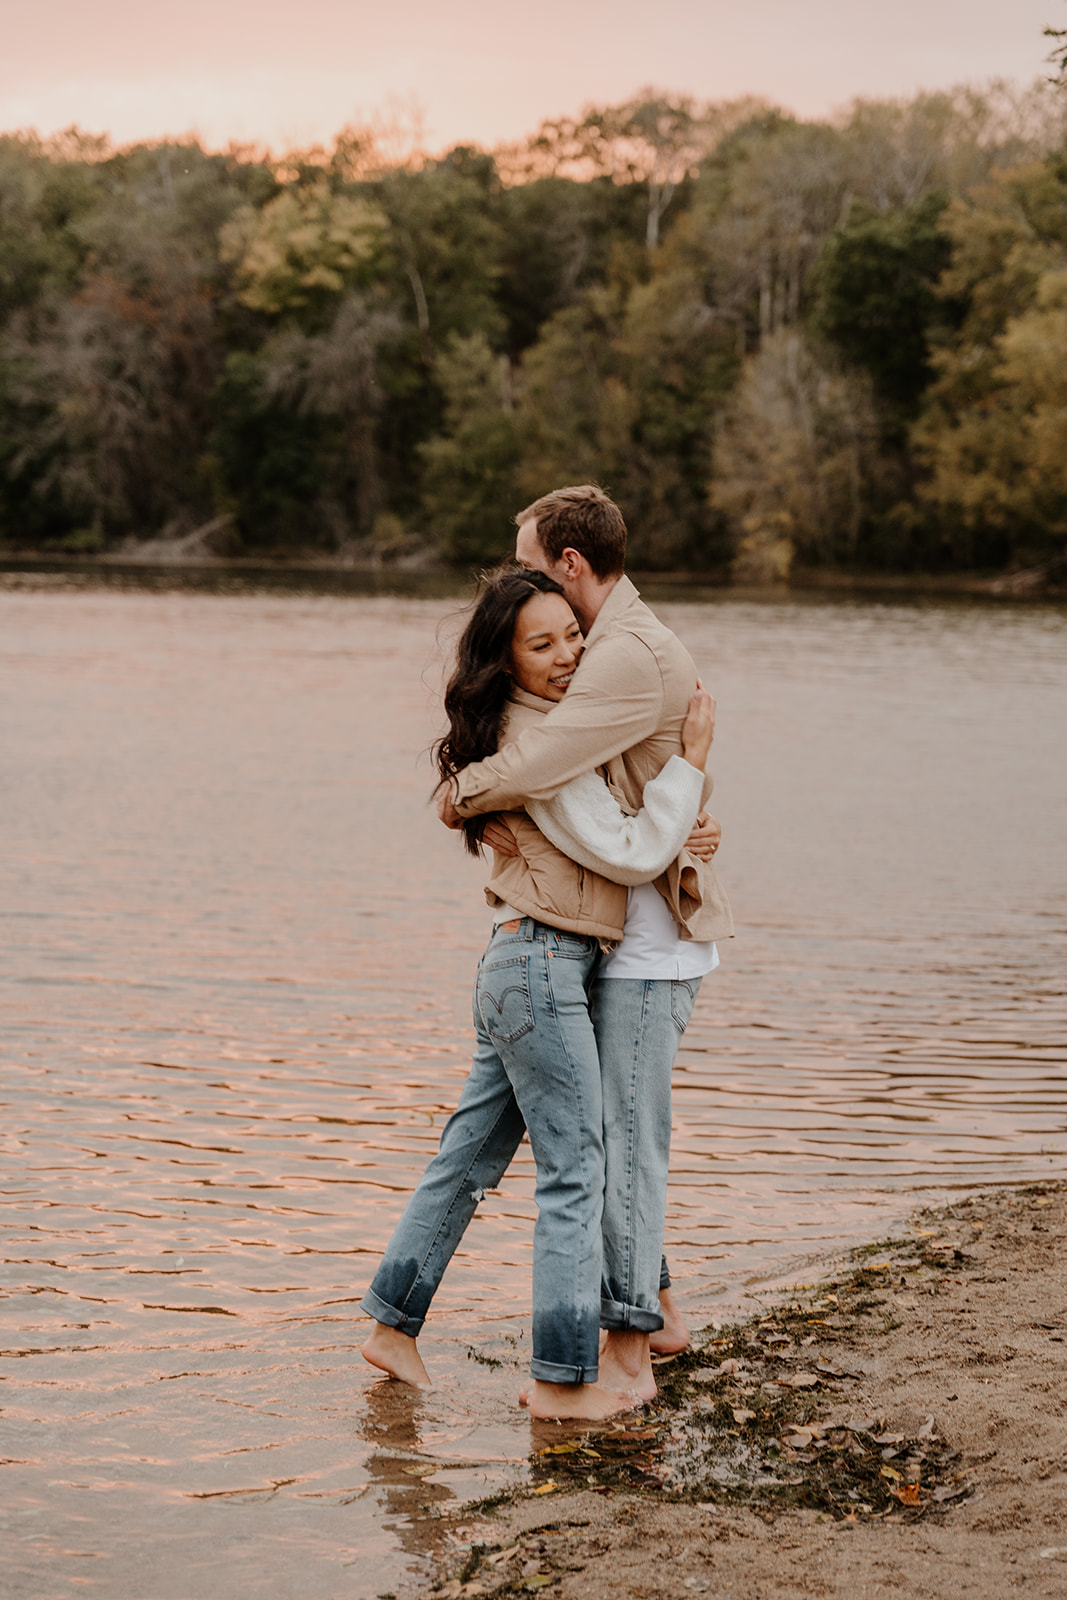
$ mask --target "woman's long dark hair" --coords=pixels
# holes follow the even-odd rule
[[[486,574],[457,647],[457,662],[444,694],[444,707],[450,725],[445,735],[434,745],[433,754],[442,781],[448,779],[469,764],[496,753],[511,686],[510,671],[514,633],[519,612],[535,594],[564,594],[560,585],[540,572],[507,566]],[[488,816],[476,816],[462,822],[467,852],[478,856]]]

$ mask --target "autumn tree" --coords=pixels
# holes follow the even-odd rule
[[[716,443],[712,503],[736,527],[738,538],[733,571],[740,582],[764,582],[788,578],[795,556],[813,566],[856,561],[864,529],[872,474],[877,470],[877,424],[869,381],[819,362],[799,331],[782,328],[765,339],[758,354],[749,361]]]
[[[8,327],[7,354],[18,375],[12,398],[18,410],[13,429],[22,435],[11,465],[37,499],[61,504],[74,529],[87,526],[96,540],[126,532],[148,537],[166,527],[190,526],[213,511],[211,492],[200,466],[210,422],[210,395],[225,355],[216,310],[219,281],[217,226],[243,199],[222,158],[207,157],[194,145],[139,148],[108,160],[99,178],[103,201],[79,220],[76,231],[85,259],[70,293],[48,296],[32,313],[19,313]]]
[[[929,476],[920,491],[921,501],[938,520],[947,553],[954,563],[999,565],[1010,560],[1038,560],[1062,551],[1067,533],[1067,487],[1061,462],[1067,416],[1063,374],[1067,369],[1067,161],[1061,156],[1002,173],[969,201],[956,203],[946,219],[954,244],[952,265],[942,278],[941,291],[964,307],[958,336],[934,357],[935,377],[913,431],[914,445]]]

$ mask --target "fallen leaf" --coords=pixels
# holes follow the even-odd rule
[[[521,1549],[521,1545],[517,1544],[513,1546],[496,1552],[487,1558],[489,1565],[497,1565],[519,1553]]]
[[[553,1580],[551,1575],[539,1575],[526,1580],[524,1587],[528,1590],[535,1590],[550,1584]]]
[[[403,1470],[406,1475],[425,1477],[431,1475],[440,1469],[435,1465],[404,1466]]]
[[[548,1480],[545,1484],[541,1485],[533,1491],[534,1495],[544,1495],[555,1491],[558,1487],[557,1481],[553,1480]]]
[[[874,1442],[883,1446],[897,1445],[904,1442],[906,1436],[902,1433],[887,1433],[876,1436]]]
[[[792,1388],[810,1388],[815,1386],[821,1381],[817,1373],[807,1372],[800,1372],[780,1381],[782,1385]]]
[[[930,1413],[918,1431],[917,1438],[923,1440],[930,1439],[934,1433],[935,1425],[934,1417]]]
[[[967,1491],[967,1485],[944,1485],[935,1489],[933,1496],[936,1502],[944,1502],[964,1495]]]
[[[890,1466],[884,1465],[879,1470],[880,1476],[889,1480],[899,1481],[902,1475]]]
[[[816,1370],[820,1375],[841,1378],[854,1378],[860,1375],[850,1370],[835,1365],[826,1358],[820,1358],[816,1364]]]
[[[903,1505],[914,1506],[921,1504],[919,1484],[903,1484],[898,1487],[891,1487],[890,1491]]]
[[[542,1448],[536,1452],[536,1456],[557,1456],[577,1453],[581,1447],[575,1443],[563,1443]]]
[[[730,1358],[720,1363],[719,1372],[724,1375],[733,1375],[739,1373],[744,1370],[745,1363],[740,1359],[734,1358]]]
[[[733,1418],[739,1425],[743,1425],[756,1417],[756,1413],[750,1409],[744,1408],[737,1408],[732,1411]]]

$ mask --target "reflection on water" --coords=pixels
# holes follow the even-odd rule
[[[423,1344],[440,1387],[427,1397],[400,1394],[359,1362],[358,1296],[460,1089],[468,1051],[469,987],[486,928],[481,877],[427,811],[429,745],[450,603],[440,597],[174,590],[20,576],[0,588],[0,868],[4,1249],[1,1550],[8,1593],[220,1600],[240,1592],[325,1597],[398,1591],[450,1528],[444,1511],[529,1473],[531,1430],[512,1402],[526,1364],[533,1177],[527,1151],[482,1207],[446,1282]],[[696,1322],[719,1319],[821,1253],[884,1230],[920,1199],[1063,1173],[1067,852],[1064,848],[1067,632],[1062,611],[957,605],[667,602],[660,609],[688,642],[720,700],[714,763],[725,836],[721,857],[741,931],[703,991],[678,1061],[668,1243],[680,1298]]]

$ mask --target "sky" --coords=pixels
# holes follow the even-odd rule
[[[121,143],[194,133],[213,149],[238,140],[282,150],[328,141],[345,124],[421,119],[427,148],[439,151],[459,142],[488,146],[524,137],[546,118],[577,113],[585,104],[620,104],[646,85],[714,101],[755,94],[806,116],[826,115],[857,97],[892,97],[1000,76],[1025,84],[1048,72],[1044,25],[1067,28],[1067,0],[571,0],[503,4],[495,0],[303,0],[181,0],[164,7],[145,0],[0,0],[0,130],[32,128],[45,135],[75,124]]]

